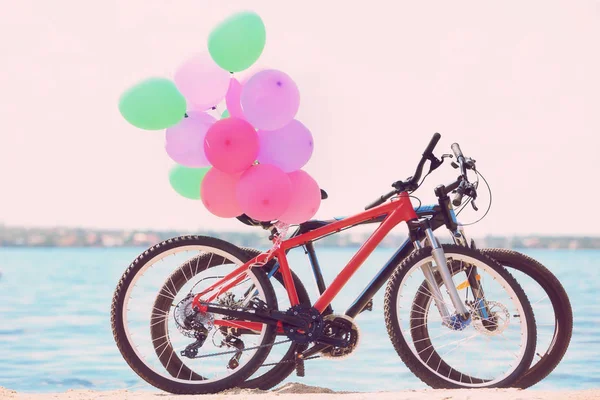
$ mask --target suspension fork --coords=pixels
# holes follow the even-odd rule
[[[431,292],[441,317],[444,324],[449,323],[452,319],[442,295],[434,275],[435,270],[439,273],[446,288],[456,312],[465,322],[469,317],[467,308],[462,302],[452,279],[452,275],[447,263],[446,257],[442,247],[434,234],[429,220],[420,221],[420,230],[426,234],[423,242],[428,241],[432,250],[432,256],[437,266],[435,269],[431,262],[424,264],[421,268],[430,291]],[[422,248],[422,243],[417,240],[413,242],[417,249]]]
[[[483,289],[478,279],[477,267],[472,265],[468,265],[465,270],[467,276],[468,282],[472,290],[474,296],[476,300],[484,300],[484,294]],[[464,227],[458,223],[456,231],[452,233],[454,244],[465,247],[470,247],[474,248],[474,243],[472,240],[471,244],[473,245],[469,246],[467,238],[465,234]]]
[[[476,309],[485,322],[491,314],[485,299],[483,288],[478,278],[479,277],[476,266],[472,265],[466,265],[465,271],[467,275],[467,279],[472,291],[476,305]],[[452,234],[453,240],[456,245],[475,249],[475,244],[472,240],[470,247],[463,226],[457,223],[457,229]]]
[[[424,264],[421,268],[426,280],[427,285],[442,319],[442,321],[449,321],[451,317],[445,302],[443,300],[442,294],[439,287],[436,282],[433,272],[433,266],[431,262]],[[415,241],[414,244],[416,251],[423,247],[419,241]]]

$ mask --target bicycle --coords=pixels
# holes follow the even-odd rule
[[[434,387],[505,387],[515,382],[532,362],[536,340],[535,318],[526,295],[511,275],[492,259],[475,249],[458,245],[440,245],[433,232],[431,219],[419,219],[406,192],[417,190],[425,161],[430,160],[430,170],[436,169],[442,162],[431,153],[440,136],[436,134],[425,151],[414,175],[405,182],[395,182],[393,191],[381,197],[363,212],[357,215],[325,224],[313,223],[302,224],[297,235],[285,240],[286,226],[275,225],[272,229],[273,249],[247,261],[248,255],[234,245],[212,238],[192,236],[169,240],[148,250],[134,261],[119,283],[113,300],[112,317],[113,330],[118,347],[130,366],[143,378],[155,386],[174,393],[211,393],[240,385],[259,368],[274,345],[291,342],[296,345],[294,361],[298,369],[304,361],[319,353],[337,357],[352,349],[358,339],[353,319],[367,306],[374,293],[390,278],[386,294],[386,324],[394,346],[402,359],[417,376]],[[141,356],[132,341],[127,312],[132,289],[155,260],[177,254],[178,250],[204,250],[202,257],[210,258],[203,270],[235,264],[235,270],[213,278],[219,281],[193,294],[195,288],[202,280],[195,283],[186,296],[175,301],[175,297],[190,280],[184,272],[188,267],[190,277],[198,275],[199,261],[194,267],[187,256],[179,269],[186,277],[182,287],[175,287],[172,274],[162,281],[149,321],[132,321],[132,327],[150,324],[154,333],[149,340],[160,365],[166,369],[167,373],[153,369],[151,362]],[[301,303],[285,254],[292,247],[311,246],[313,241],[346,228],[379,220],[381,224],[336,278],[311,307]],[[342,316],[329,313],[331,300],[392,228],[405,221],[409,229],[408,239]],[[458,226],[447,194],[457,189],[457,201],[464,195],[474,195],[475,188],[466,179],[466,160],[457,153],[458,146],[453,146],[463,174],[448,186],[439,186],[436,191],[445,225],[458,235]],[[507,368],[481,377],[481,367],[472,371],[471,363],[483,354],[482,346],[494,337],[515,338],[516,347],[506,354],[495,355]],[[407,297],[418,301],[409,305],[408,335],[403,331],[398,317],[400,293],[417,269],[425,275],[425,286],[417,282],[415,294]],[[463,350],[464,361],[443,359],[451,357],[447,351],[440,357],[438,339],[449,334],[463,335],[451,344],[484,338],[471,353]],[[270,267],[269,275],[278,273],[285,286],[291,307],[284,312],[279,310],[273,288],[264,269]],[[199,374],[183,362],[182,357],[190,364],[202,359],[207,371],[214,370],[216,357],[232,355],[225,358],[225,375],[211,379]],[[464,271],[468,278],[458,286],[471,289],[474,299],[462,298],[453,279]],[[214,346],[229,350],[201,354],[211,331]],[[195,342],[186,345],[183,341],[176,343],[169,333],[173,328]],[[257,338],[256,343],[249,347],[243,337]],[[430,329],[441,329],[446,334],[431,336]],[[222,264],[212,261],[215,255],[222,258]],[[286,336],[287,340],[275,342],[278,335]],[[491,276],[490,280],[481,278],[483,271]],[[177,366],[177,373],[168,369],[173,365]],[[438,313],[429,311],[433,304]],[[216,333],[223,337],[214,342]],[[177,355],[174,348],[183,348]],[[441,319],[433,324],[436,315]],[[428,247],[421,246],[426,239]]]
[[[511,271],[524,274],[517,280],[527,279],[538,285],[538,290],[544,294],[533,303],[539,311],[551,308],[553,313],[552,319],[546,324],[540,323],[539,317],[543,312],[535,312],[539,338],[540,329],[548,335],[545,343],[537,342],[536,357],[532,366],[511,386],[524,389],[536,384],[552,372],[561,361],[569,345],[572,332],[573,320],[569,298],[557,278],[543,265],[529,257],[516,251],[503,249],[482,249],[483,252]],[[256,375],[244,383],[242,387],[268,390],[281,382],[296,370],[299,376],[304,376],[303,365],[293,359],[300,346],[292,343],[283,356],[270,354],[269,357],[279,360],[261,365],[271,368]],[[419,217],[431,217],[433,231],[446,225],[441,206],[438,204],[419,207],[414,210]],[[326,289],[313,243],[309,242],[304,249],[309,258],[319,293],[322,294]],[[310,305],[310,298],[300,279],[292,272],[295,286],[298,292],[300,303]],[[458,223],[457,235],[452,235],[455,244],[466,246],[468,242],[464,232],[464,226]],[[265,269],[276,272],[271,274],[280,285],[282,281],[281,274],[272,265]],[[239,216],[239,220],[248,225],[261,226],[260,222],[251,220],[246,216]],[[262,253],[256,249],[243,248],[249,258],[258,256]],[[182,282],[184,275],[178,269],[173,275],[174,282]],[[308,224],[325,225],[335,220],[327,221],[309,221]],[[191,261],[205,264],[207,260],[199,258]],[[300,227],[291,237],[307,229]],[[171,369],[176,373],[177,366],[171,365]],[[474,249],[475,243],[471,239],[470,246]],[[541,303],[547,299],[550,304]],[[380,218],[372,222],[382,222]],[[328,195],[323,191],[323,198]],[[545,327],[552,327],[551,331]],[[328,356],[324,352],[321,356]]]

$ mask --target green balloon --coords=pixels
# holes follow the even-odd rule
[[[222,68],[231,72],[237,72],[245,70],[253,64],[259,57],[264,49],[266,38],[266,33],[264,24],[260,16],[253,12],[242,12],[235,14],[228,18],[216,27],[210,34],[208,40],[208,49],[214,61]]]
[[[133,125],[139,128],[149,130],[162,130],[177,124],[183,118],[186,111],[186,101],[183,95],[179,91],[171,80],[164,78],[149,78],[130,88],[121,95],[119,102],[119,111],[126,120]]]
[[[171,170],[169,174],[169,180],[172,187],[177,193],[186,198],[196,200],[200,199],[200,191],[201,183],[203,180],[210,167],[202,168],[192,168],[176,165]]]
[[[224,119],[230,117],[230,114],[228,110],[226,108],[226,111],[225,109],[221,115],[221,119]]]

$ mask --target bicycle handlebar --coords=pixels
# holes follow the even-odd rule
[[[475,168],[475,161],[470,158],[465,158],[458,143],[452,143],[451,148],[458,162],[460,168],[461,174],[457,182],[459,181],[458,187],[456,189],[456,194],[451,202],[455,206],[461,206],[463,196],[466,195],[474,199],[477,197],[476,187],[469,182],[466,170]],[[474,209],[478,208],[473,204]]]
[[[457,207],[461,205],[463,196],[465,193],[465,180],[461,180],[461,181],[457,189],[457,193],[455,195],[452,200],[452,204]]]
[[[441,135],[440,134],[436,132],[433,136],[430,142],[425,150],[422,157],[426,157],[432,154],[432,152],[439,141],[441,137]]]
[[[399,181],[393,184],[394,190],[380,197],[365,207],[365,211],[382,204],[390,198],[399,193],[408,190],[414,190],[418,187],[418,183],[421,177],[423,168],[426,161],[429,159],[435,158],[432,153],[435,147],[441,138],[440,134],[436,132],[433,136],[425,150],[413,176],[409,178],[407,182]]]
[[[462,158],[460,157],[464,158],[463,154],[458,143],[453,143],[451,146],[451,148],[454,154],[457,159]]]
[[[365,207],[365,211],[378,206],[382,204],[395,195],[397,191],[393,190],[377,199]]]
[[[465,158],[462,152],[458,143],[454,143],[450,146],[459,164],[461,172],[461,175],[465,178],[467,177],[466,172],[466,165]]]

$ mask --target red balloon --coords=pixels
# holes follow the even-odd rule
[[[292,194],[290,204],[286,211],[278,219],[288,224],[299,224],[311,219],[317,212],[320,206],[321,200],[321,194],[320,189],[316,181],[306,172],[302,170],[299,170],[294,172],[288,173],[292,186]]]
[[[260,164],[253,166],[243,173],[238,183],[236,192],[238,201],[244,213],[254,219],[261,221],[270,221],[277,220],[289,206],[291,200],[292,186],[289,177],[279,168],[275,166],[267,164]]]
[[[236,196],[236,187],[240,179],[240,175],[234,175],[225,173],[215,168],[211,168],[206,174],[201,185],[201,199],[206,208],[213,214],[220,217],[227,218],[237,217],[243,213]]]
[[[216,122],[210,127],[206,135],[204,143],[205,155],[212,166],[223,172],[234,174],[243,172],[253,164],[257,157],[259,148],[258,136],[254,127],[244,120],[234,117],[230,117]]]

